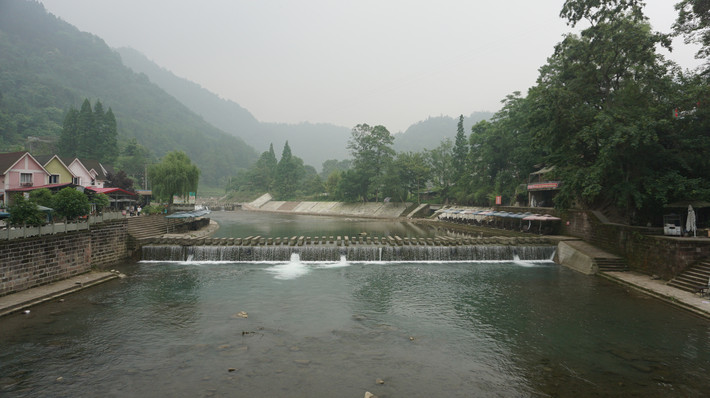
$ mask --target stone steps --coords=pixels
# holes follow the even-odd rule
[[[706,261],[703,261],[691,267],[667,283],[669,285],[685,291],[693,293],[697,293],[701,287],[707,287],[710,276],[710,260]]]
[[[131,239],[129,239],[129,250],[133,250],[137,248],[139,242],[144,242],[147,240],[159,237],[166,233],[169,221],[162,215],[156,215],[132,217],[128,218],[127,227],[127,232]]]
[[[628,266],[623,258],[617,257],[609,257],[605,258],[594,258],[594,262],[597,266],[600,272],[621,272],[628,271]]]

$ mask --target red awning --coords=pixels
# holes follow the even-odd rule
[[[87,187],[86,189],[93,191],[93,192],[106,194],[119,193],[135,196],[138,194],[131,192],[124,190],[123,189],[114,187],[106,188]]]
[[[27,192],[39,189],[44,189],[42,188],[51,189],[62,188],[67,187],[73,185],[70,183],[65,183],[61,184],[52,184],[37,186],[26,187],[10,189],[6,190],[9,192]]]

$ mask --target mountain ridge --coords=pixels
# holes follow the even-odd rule
[[[97,36],[79,30],[74,26],[47,12],[41,3],[22,0],[0,0],[0,109],[0,150],[21,149],[27,136],[59,137],[64,116],[71,107],[77,108],[86,97],[92,102],[100,100],[106,108],[112,108],[117,120],[119,140],[134,138],[159,157],[172,150],[184,150],[202,171],[201,182],[217,186],[256,160],[257,153],[241,139],[219,130],[149,80],[146,76],[135,73],[123,64],[120,55]]]

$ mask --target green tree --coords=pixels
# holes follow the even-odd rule
[[[249,185],[251,186],[251,190],[261,192],[268,192],[274,189],[277,173],[278,163],[273,146],[274,145],[270,143],[269,150],[262,153],[254,166],[250,169],[249,180]]]
[[[102,193],[97,193],[91,196],[91,203],[93,203],[95,207],[97,212],[100,213],[106,208],[110,207],[110,200],[108,196]]]
[[[61,156],[93,159],[112,164],[118,157],[117,126],[115,117],[111,109],[104,113],[102,102],[97,100],[93,109],[88,99],[84,99],[80,110],[70,109],[65,117],[58,145],[58,149]]]
[[[462,180],[467,176],[467,159],[469,150],[467,137],[466,137],[463,124],[464,120],[463,115],[460,115],[457,127],[457,131],[453,148],[452,164],[454,176],[453,177],[454,182],[461,187],[466,182]]]
[[[531,116],[530,101],[526,98],[521,98],[519,91],[507,96],[503,103],[503,108],[493,116],[490,121],[482,121],[473,126],[470,141],[469,163],[471,167],[471,176],[468,182],[467,197],[456,196],[458,200],[481,205],[487,205],[491,204],[495,196],[502,196],[505,202],[512,202],[518,185],[526,180],[529,173],[534,170],[534,165],[541,162],[543,153],[533,143],[533,132],[530,128],[528,121]]]
[[[399,184],[403,189],[405,194],[399,197],[401,202],[407,201],[409,195],[414,195],[418,203],[422,202],[419,194],[426,185],[429,180],[431,173],[426,157],[426,154],[421,152],[402,152],[397,155],[392,165],[393,166],[389,174],[396,177]]]
[[[367,182],[365,186],[358,184],[360,188],[358,195],[366,202],[369,193],[373,193],[376,201],[379,199],[379,193],[382,188],[382,175],[387,166],[393,159],[395,152],[392,148],[394,138],[385,127],[380,125],[372,127],[366,124],[359,124],[351,131],[351,138],[348,143],[348,148],[353,156],[353,164],[359,177],[364,177]]]
[[[38,208],[36,203],[30,200],[28,200],[21,194],[16,194],[13,198],[13,204],[8,209],[10,216],[8,220],[9,224],[16,226],[23,225],[38,226],[44,224],[46,220],[46,216]]]
[[[58,144],[58,150],[61,157],[76,157],[76,145],[78,126],[77,127],[78,119],[78,110],[71,108],[65,115],[61,133]]]
[[[46,188],[40,188],[42,189],[37,189],[30,192],[29,197],[30,201],[38,205],[51,208],[52,204],[53,196],[52,192]]]
[[[122,149],[119,156],[114,164],[116,169],[124,172],[139,186],[143,186],[145,183],[145,177],[147,166],[151,161],[152,157],[149,150],[137,142],[135,138],[127,140]]]
[[[548,154],[546,162],[557,167],[564,183],[556,199],[558,207],[569,207],[575,204],[592,207],[616,206],[630,220],[634,218],[637,210],[646,205],[648,188],[642,182],[653,180],[655,172],[651,166],[651,159],[662,154],[662,148],[658,146],[659,134],[668,122],[672,105],[666,101],[672,93],[672,66],[655,52],[658,45],[668,45],[667,37],[653,32],[634,1],[599,2],[567,1],[564,7],[597,4],[593,7],[569,8],[570,22],[578,21],[581,15],[591,20],[592,26],[583,30],[579,36],[571,34],[555,47],[555,51],[541,71],[537,86],[531,89],[528,98],[532,103],[530,123],[535,131],[535,143]]]
[[[77,119],[77,129],[75,133],[75,151],[73,155],[80,158],[91,158],[92,150],[93,137],[95,126],[95,117],[90,103],[88,99],[85,99],[80,108]]]
[[[335,192],[335,199],[343,201],[352,202],[360,200],[363,200],[363,195],[367,195],[367,191],[370,184],[369,176],[360,170],[358,169],[351,169],[342,173],[342,176],[339,180]]]
[[[322,165],[321,178],[326,179],[334,172],[342,172],[350,169],[352,165],[352,160],[347,159],[340,161],[336,159],[330,159],[325,161]]]
[[[442,202],[448,203],[450,198],[450,190],[455,181],[454,178],[455,172],[453,166],[453,156],[452,152],[453,146],[451,139],[447,138],[442,140],[439,146],[427,152],[427,159],[431,175],[431,180],[435,188],[439,191],[439,195]]]
[[[335,170],[331,172],[328,176],[324,185],[326,191],[329,197],[334,198],[336,197],[337,188],[339,183],[342,178],[343,172]]]
[[[173,197],[175,196],[188,197],[189,192],[195,192],[198,186],[200,171],[191,161],[189,157],[182,151],[173,151],[165,155],[158,164],[150,165],[148,172],[148,176],[154,197],[168,203],[168,211],[172,211]]]
[[[698,59],[706,59],[710,58],[710,0],[683,0],[675,5],[675,9],[679,12],[677,19],[673,27],[675,35],[684,35],[686,43],[696,43],[701,46],[696,55]],[[706,63],[706,69],[710,66]]]
[[[282,151],[281,158],[278,163],[276,169],[274,192],[277,199],[282,200],[292,199],[297,195],[302,179],[305,175],[303,161],[299,158],[293,156],[287,140]]]
[[[68,220],[73,220],[81,216],[88,215],[91,209],[87,196],[83,193],[74,188],[67,187],[62,189],[53,196],[52,207],[59,216],[67,219]]]

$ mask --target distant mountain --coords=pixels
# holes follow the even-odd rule
[[[319,169],[324,161],[330,159],[344,159],[348,157],[347,142],[350,136],[350,128],[326,124],[301,123],[297,124],[263,123],[259,121],[247,110],[231,100],[226,100],[195,83],[183,78],[178,77],[168,70],[156,64],[141,53],[131,48],[119,48],[117,50],[126,65],[138,73],[143,73],[153,82],[184,104],[194,112],[202,116],[206,121],[227,132],[243,139],[260,152],[266,151],[273,142],[278,157],[287,139],[293,154],[303,159],[305,163]]]
[[[411,126],[404,132],[395,135],[394,147],[397,152],[405,151],[419,152],[425,149],[433,149],[439,146],[445,138],[449,138],[453,141],[457,133],[458,123],[458,117],[454,118],[447,116],[441,116],[437,117],[430,117]],[[468,116],[464,116],[464,131],[467,137],[470,135],[472,126],[480,121],[489,119],[493,116],[493,112],[475,112]]]
[[[146,75],[136,73],[124,66],[119,55],[108,47],[99,37],[84,32],[46,12],[41,3],[22,0],[0,0],[0,151],[19,149],[28,136],[57,137],[60,133],[64,115],[70,107],[79,107],[84,98],[101,101],[105,108],[111,107],[117,119],[119,140],[134,138],[159,157],[171,150],[184,150],[201,170],[201,181],[211,185],[219,184],[242,168],[250,166],[258,154],[241,139],[216,128],[150,80]]]

